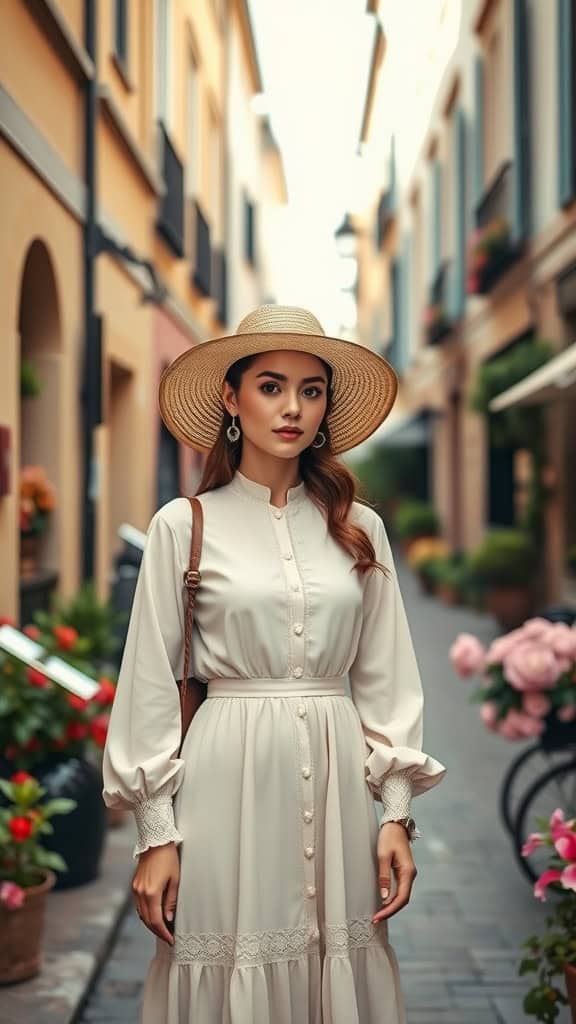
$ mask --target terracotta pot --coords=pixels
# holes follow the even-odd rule
[[[46,896],[55,884],[55,875],[51,872],[47,872],[46,878],[41,884],[25,889],[25,900],[21,908],[10,909],[0,903],[0,932],[2,939],[0,946],[0,984],[9,984],[25,980],[38,974],[41,966],[41,954],[44,923]]]
[[[30,578],[35,576],[38,570],[39,546],[39,536],[34,534],[30,535],[20,534],[20,578]]]
[[[533,614],[534,602],[533,594],[528,587],[495,587],[488,590],[486,598],[486,606],[489,612],[493,615],[504,630],[510,630],[520,626]]]
[[[572,1024],[576,1024],[576,965],[564,964],[564,971],[566,984],[567,996],[571,1012]]]

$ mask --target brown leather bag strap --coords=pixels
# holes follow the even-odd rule
[[[187,588],[188,596],[185,614],[185,637],[183,677],[180,692],[181,706],[185,705],[187,685],[188,681],[194,609],[196,594],[201,582],[201,575],[199,569],[202,546],[203,524],[203,512],[201,502],[195,497],[189,497],[192,514],[192,530],[189,565],[184,574],[184,584]]]

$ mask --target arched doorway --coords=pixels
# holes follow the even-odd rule
[[[59,563],[58,532],[56,528],[62,469],[65,465],[66,453],[62,450],[63,440],[61,429],[61,378],[62,334],[59,298],[53,264],[48,248],[42,240],[36,238],[27,249],[21,278],[18,325],[20,339],[21,393],[20,416],[20,466],[41,466],[56,490],[56,508],[48,518],[46,528],[39,540],[39,568],[56,570]]]

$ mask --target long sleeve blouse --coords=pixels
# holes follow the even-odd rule
[[[368,507],[354,502],[351,518],[366,530],[387,573],[374,570],[361,577],[353,567],[353,560],[329,535],[325,519],[302,483],[289,491],[285,508],[272,506],[270,490],[237,473],[228,485],[200,496],[204,512],[204,533],[201,566],[202,582],[197,598],[192,644],[191,674],[206,681],[219,677],[257,679],[348,677],[366,742],[365,777],[372,794],[384,807],[384,820],[401,820],[410,816],[410,798],[431,788],[442,780],[446,767],[422,750],[423,691],[388,540],[380,517]],[[179,754],[181,732],[177,682],[183,673],[185,590],[182,577],[188,565],[191,534],[191,509],[187,498],[178,498],[159,509],[150,523],[137,584],[104,755],[104,800],[109,807],[133,808],[138,826],[137,854],[154,845],[181,841],[172,812],[172,799],[181,783],[184,763]]]

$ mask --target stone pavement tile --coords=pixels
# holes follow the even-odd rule
[[[443,1010],[439,1011],[429,1010],[412,1010],[407,1013],[407,1024],[503,1024],[496,1012],[483,1009],[479,1011],[474,1009],[464,1010],[458,1007],[452,1010]]]

